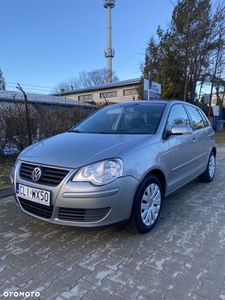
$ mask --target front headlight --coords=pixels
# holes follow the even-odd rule
[[[98,162],[95,163],[81,168],[73,178],[72,181],[86,182],[90,182],[93,184],[98,185],[102,185],[107,184],[113,181],[119,177],[123,175],[123,161],[118,158],[114,158],[116,159],[111,159]]]

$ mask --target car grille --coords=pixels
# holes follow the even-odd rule
[[[42,166],[43,170],[44,170],[44,174],[38,182],[39,183],[45,184],[48,185],[57,186],[64,178],[68,173],[69,172],[68,170],[60,169],[53,168],[47,167]],[[32,172],[38,165],[35,165],[22,163],[20,171],[20,174],[21,178],[31,182],[33,182],[31,178]]]
[[[47,219],[50,219],[52,215],[53,210],[53,206],[46,206],[41,204],[35,203],[31,201],[27,200],[25,200],[19,197],[19,200],[22,207],[25,211],[37,216],[40,217]]]
[[[59,213],[58,218],[61,220],[79,222],[96,222],[101,220],[109,213],[110,209],[109,207],[98,209],[81,209],[65,208],[61,208],[63,207],[59,208]]]

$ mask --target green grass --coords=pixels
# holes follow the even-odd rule
[[[225,144],[225,129],[221,130],[223,131],[215,131],[215,143],[218,144]]]
[[[11,169],[15,162],[16,158],[17,157],[11,156],[9,157],[0,157],[0,189],[3,188],[10,186],[9,174],[10,174]],[[216,144],[224,144],[225,146],[225,129],[221,130],[223,131],[215,131],[215,140]]]
[[[11,169],[15,162],[16,158],[17,157],[11,156],[9,157],[0,157],[0,189],[3,188],[8,187],[10,184],[9,176]]]

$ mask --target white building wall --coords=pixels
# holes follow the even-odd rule
[[[87,97],[91,95],[92,95],[92,100],[90,99],[84,99],[80,100],[80,101],[85,102],[90,102],[94,101],[98,104],[104,104],[105,102],[104,98],[100,98],[100,94],[104,93],[104,94],[116,92],[118,96],[114,97],[106,97],[107,102],[114,103],[119,103],[136,100],[138,99],[138,94],[136,90],[136,86],[135,85],[131,86],[127,86],[117,87],[107,89],[91,91],[87,91],[79,93],[78,94],[75,90],[74,92],[67,95],[61,95],[65,98],[68,99],[77,100],[79,101],[79,99],[85,96]],[[128,90],[132,93],[129,95],[124,95],[124,90]]]
[[[211,105],[217,105],[217,96],[214,92],[214,94],[212,94]],[[223,105],[225,108],[225,98],[224,94],[220,93],[219,96],[222,101],[223,99]]]

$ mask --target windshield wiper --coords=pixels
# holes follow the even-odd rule
[[[83,133],[96,134],[110,134],[110,132],[100,131],[95,131],[97,132],[93,131],[88,131],[82,132],[78,130],[69,130],[69,132],[79,133]]]
[[[82,132],[78,130],[69,130],[69,132],[80,133]]]

